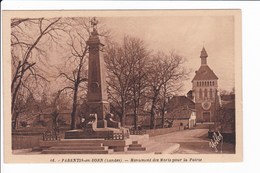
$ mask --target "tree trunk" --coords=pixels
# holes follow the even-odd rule
[[[11,111],[12,114],[15,113],[15,104],[18,92],[19,89],[21,84],[22,77],[20,77],[19,81],[16,87],[15,88],[14,92],[12,94]]]
[[[125,125],[125,121],[126,117],[125,112],[125,101],[126,100],[122,99],[122,104],[121,113],[122,111],[121,120],[121,124],[123,128]]]
[[[137,93],[135,93],[134,98],[134,126],[135,130],[137,130],[138,122],[138,117],[139,103],[139,98],[137,95],[136,97]]]
[[[164,122],[165,124],[164,116],[165,118],[165,113],[166,112],[162,111],[162,128],[164,128]]]
[[[75,85],[75,88],[73,98],[73,103],[71,115],[71,130],[74,130],[76,127],[76,116],[77,102],[78,85]]]
[[[134,111],[134,127],[136,131],[137,129],[137,124],[138,119],[137,115],[138,117],[137,108],[135,106]]]
[[[17,122],[18,124],[17,120],[19,115],[19,113],[15,111],[11,114],[13,115],[12,122],[12,128],[14,131],[17,127]]]
[[[166,104],[166,98],[165,97],[167,96],[164,96],[163,101],[162,110],[161,115],[162,113],[162,128],[164,128],[165,120],[165,116],[166,106],[167,102]]]
[[[156,102],[156,97],[154,97],[152,101],[151,113],[150,124],[150,129],[155,129],[156,125],[155,124],[155,116]]]

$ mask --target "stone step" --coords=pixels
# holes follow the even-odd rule
[[[123,152],[127,151],[127,147],[123,146],[110,146],[109,149],[113,149],[114,152]]]
[[[103,143],[69,143],[63,142],[59,142],[55,145],[58,146],[98,146],[102,147],[103,145]]]
[[[102,139],[61,139],[60,142],[69,143],[102,143],[105,141]]]
[[[75,146],[77,147],[73,146],[54,146],[56,147],[52,147],[47,150],[106,150],[109,148],[106,146]]]
[[[128,151],[145,151],[147,149],[144,147],[130,147],[129,146]]]
[[[111,150],[44,150],[43,149],[42,154],[108,154],[112,152]]]
[[[129,147],[142,147],[142,144],[130,144]]]

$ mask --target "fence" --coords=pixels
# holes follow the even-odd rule
[[[130,129],[130,135],[142,135],[146,134],[146,130],[134,130]]]
[[[60,140],[60,137],[58,132],[54,131],[47,131],[43,133],[43,140],[46,141]]]

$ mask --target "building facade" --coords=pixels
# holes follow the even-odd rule
[[[203,48],[200,55],[201,61],[201,65],[199,69],[195,73],[195,75],[192,81],[192,96],[194,100],[195,104],[196,116],[197,122],[213,122],[215,121],[218,103],[218,97],[217,93],[218,89],[218,78],[211,68],[207,65],[207,59],[208,55],[204,47]]]

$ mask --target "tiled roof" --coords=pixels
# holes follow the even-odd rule
[[[202,65],[196,73],[195,76],[192,81],[197,80],[217,80],[218,78],[215,74],[210,68],[208,65]]]
[[[179,109],[175,110],[172,112],[167,113],[166,116],[167,118],[180,119],[189,119],[191,116],[191,114],[193,111],[189,109]]]
[[[195,103],[191,100],[185,96],[175,96],[173,97],[172,97],[167,106],[167,111],[170,112],[176,109],[185,108],[190,107],[188,108],[195,109]]]

